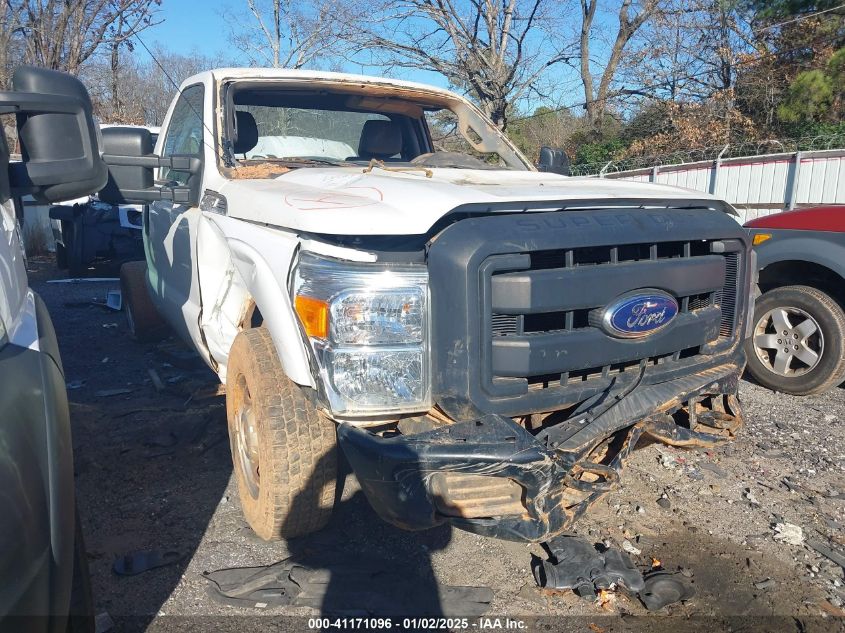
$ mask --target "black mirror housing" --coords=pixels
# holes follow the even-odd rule
[[[21,66],[13,73],[12,84],[13,91],[0,93],[0,113],[15,113],[22,158],[20,163],[11,163],[8,170],[11,195],[32,195],[36,200],[47,203],[81,197],[99,190],[107,180],[107,169],[100,157],[96,125],[93,119],[91,100],[82,82],[68,74],[42,68]]]
[[[540,150],[539,160],[537,166],[540,171],[553,173],[570,176],[570,161],[568,156],[563,149],[554,149],[543,145]]]
[[[108,166],[108,180],[105,187],[98,194],[100,200],[113,204],[141,204],[159,200],[170,200],[174,202],[195,205],[199,202],[196,187],[182,186],[155,186],[154,170],[160,167],[169,167],[179,171],[198,174],[202,166],[199,157],[175,155],[164,159],[153,154],[154,145],[150,131],[144,128],[128,127],[111,127],[102,130],[103,146],[104,151],[103,159]]]
[[[154,188],[154,173],[151,167],[112,164],[109,158],[113,156],[118,157],[144,157],[153,155],[152,134],[147,130],[142,128],[120,127],[102,129],[104,156],[109,163],[108,170],[108,180],[105,187],[97,195],[102,201],[114,204],[124,204],[136,201],[127,199],[127,196],[131,197],[131,192],[139,192]]]

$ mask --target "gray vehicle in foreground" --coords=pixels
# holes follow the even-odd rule
[[[54,71],[23,67],[14,72],[13,91],[0,93],[0,114],[16,114],[23,160],[11,165],[5,137],[0,133],[0,346],[0,538],[0,630],[28,632],[93,631],[92,601],[84,546],[75,507],[72,444],[63,370],[52,322],[43,301],[28,287],[23,249],[18,226],[21,196],[30,195],[46,203],[88,194],[102,187],[106,174],[99,155],[89,96],[77,79]]]

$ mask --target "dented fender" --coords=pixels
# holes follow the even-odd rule
[[[247,301],[254,301],[275,344],[279,358],[287,376],[295,383],[312,387],[316,386],[310,370],[307,354],[288,292],[288,278],[300,239],[293,233],[242,222],[221,215],[205,213],[203,235],[208,242],[201,240],[200,257],[206,260],[200,267],[200,283],[202,291],[203,315],[201,321],[206,342],[218,365],[218,373],[224,381],[229,349],[240,327]]]

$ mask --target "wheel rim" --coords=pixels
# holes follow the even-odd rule
[[[260,484],[259,451],[259,439],[255,413],[249,389],[244,376],[240,374],[236,382],[237,393],[236,397],[235,426],[235,460],[243,479],[252,498],[257,498]]]
[[[757,357],[766,369],[779,376],[792,378],[804,375],[816,368],[821,360],[824,350],[824,338],[818,321],[808,312],[796,307],[782,306],[770,310],[761,317],[755,326],[753,343]]]

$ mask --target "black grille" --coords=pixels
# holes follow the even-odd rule
[[[722,315],[720,325],[720,336],[724,338],[729,338],[733,336],[735,330],[738,282],[739,270],[739,254],[734,252],[725,254],[726,263],[725,284],[722,290],[716,293],[715,303],[720,306]]]
[[[565,403],[580,402],[610,387],[619,374],[623,383],[645,369],[644,382],[666,380],[726,358],[735,351],[736,335],[728,339],[721,337],[723,323],[736,331],[745,302],[735,290],[745,277],[741,258],[747,250],[746,235],[738,224],[719,210],[693,207],[666,210],[618,205],[614,208],[486,215],[457,222],[442,231],[427,252],[432,301],[432,387],[438,403],[449,415],[464,416],[469,409],[508,415],[557,410]],[[678,299],[680,311],[670,327],[640,339],[618,339],[598,327],[596,318],[604,307],[627,292],[658,287]]]
[[[607,380],[611,376],[644,366],[649,367],[668,366],[701,354],[703,345],[725,337],[732,337],[734,332],[739,266],[739,253],[725,251],[725,243],[719,240],[697,240],[678,242],[653,242],[616,246],[599,246],[530,252],[527,271],[543,271],[542,275],[556,275],[561,271],[571,271],[569,291],[575,294],[583,293],[584,282],[577,270],[602,270],[616,276],[617,265],[620,275],[633,271],[641,272],[643,263],[666,279],[667,270],[675,270],[685,262],[718,260],[720,253],[724,260],[724,278],[720,271],[711,291],[676,295],[680,315],[693,317],[701,311],[718,307],[721,313],[706,312],[711,326],[709,338],[691,341],[689,336],[676,338],[677,345],[667,351],[665,343],[660,354],[614,363],[612,357],[627,354],[638,342],[627,342],[604,335],[596,341],[595,351],[575,360],[569,356],[561,362],[562,372],[523,375],[530,390],[569,386],[597,379]],[[568,336],[560,341],[564,350],[572,337],[596,335],[599,331],[591,322],[590,314],[598,315],[606,304],[591,304],[583,308],[515,314],[495,312],[495,299],[490,320],[493,340],[540,340],[534,338],[555,335]],[[698,282],[691,270],[669,275],[681,287],[694,288]],[[642,272],[623,282],[629,290],[650,287],[650,276]],[[501,373],[494,366],[492,376],[515,376],[506,366]],[[505,270],[493,273],[492,279],[520,274]],[[589,360],[606,360],[589,366]],[[536,283],[540,277],[531,277]]]

